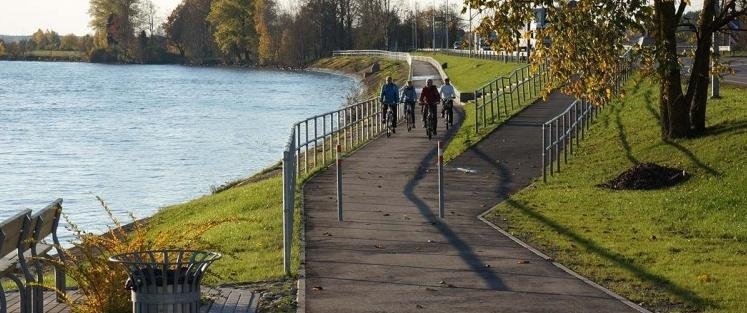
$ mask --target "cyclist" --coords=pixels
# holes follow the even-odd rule
[[[441,97],[437,87],[433,85],[432,79],[428,79],[426,82],[426,85],[421,92],[420,98],[419,100],[422,108],[423,116],[423,121],[425,123],[427,109],[433,114],[434,122],[434,128],[437,124],[437,120],[436,115],[437,105],[440,101]]]
[[[406,112],[409,108],[413,113],[415,108],[415,104],[417,100],[417,92],[413,84],[412,80],[408,80],[405,86],[401,90],[400,100],[404,103]],[[412,118],[410,122],[414,125],[414,112]]]
[[[382,123],[386,123],[387,118],[387,112],[389,109],[393,110],[394,115],[394,119],[392,127],[392,131],[396,134],[397,108],[397,104],[399,101],[399,89],[396,84],[393,83],[391,76],[386,76],[386,83],[382,86],[380,96],[380,100],[382,104]]]
[[[443,118],[445,113],[447,109],[447,105],[453,107],[453,101],[456,97],[455,91],[453,85],[450,84],[449,78],[445,78],[444,83],[445,83],[440,89],[440,96],[444,101],[441,112],[441,117]]]

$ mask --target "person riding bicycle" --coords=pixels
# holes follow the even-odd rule
[[[428,79],[426,82],[426,85],[421,92],[419,100],[422,108],[423,116],[423,120],[424,124],[427,116],[426,110],[430,110],[433,116],[434,122],[434,129],[437,124],[436,108],[441,99],[441,97],[437,87],[433,85],[432,79]]]
[[[408,108],[413,112],[412,120],[408,122],[411,122],[414,126],[414,114],[415,104],[417,101],[417,92],[413,84],[412,80],[408,80],[406,84],[401,90],[400,100],[404,103],[406,112]]]
[[[386,78],[386,83],[382,86],[380,96],[380,100],[382,104],[382,123],[386,123],[387,119],[387,112],[389,109],[393,110],[394,118],[392,127],[392,131],[396,133],[397,109],[397,105],[399,101],[399,89],[397,85],[393,83],[391,75]]]
[[[447,109],[447,105],[453,107],[453,101],[456,97],[455,89],[450,83],[449,78],[445,78],[444,83],[445,83],[440,89],[440,95],[444,102],[442,107],[441,114],[442,119]]]

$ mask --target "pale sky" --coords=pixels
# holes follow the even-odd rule
[[[38,29],[50,29],[62,34],[72,33],[79,35],[90,33],[88,12],[89,0],[0,0],[0,34],[7,35],[30,35]],[[161,17],[165,18],[182,0],[153,0],[159,9]],[[408,8],[416,1],[420,3],[421,7],[431,6],[435,0],[398,0]],[[278,0],[282,7],[287,7],[299,0]],[[702,0],[693,0],[694,7],[702,7]],[[462,0],[449,0],[449,4],[462,5]],[[436,0],[439,5],[444,4],[447,0]]]

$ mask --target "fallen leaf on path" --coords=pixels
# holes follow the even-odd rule
[[[430,288],[431,287],[426,287],[425,290],[428,291],[438,291],[438,289]]]
[[[323,290],[323,287],[319,286],[315,286],[311,289],[315,291],[319,291]]]
[[[389,213],[385,213],[385,214],[382,215],[384,216],[390,216],[390,214]]]
[[[375,248],[380,249],[385,249],[385,247],[383,246],[384,245],[379,244],[375,245]]]
[[[325,236],[332,236],[332,234],[328,232],[326,232],[322,234]]]
[[[416,308],[421,309],[425,308],[421,305],[419,304],[418,304],[417,303]]]
[[[531,262],[526,260],[520,260],[522,261],[518,261],[517,264],[528,264]]]

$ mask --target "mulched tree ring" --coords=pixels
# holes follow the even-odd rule
[[[617,190],[650,190],[666,188],[679,184],[689,179],[692,176],[684,170],[662,166],[652,163],[641,163],[625,171],[612,180],[598,185],[600,187]]]

